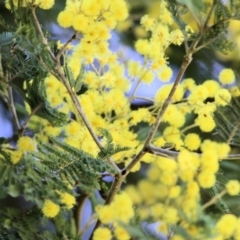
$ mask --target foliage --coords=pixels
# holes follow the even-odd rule
[[[4,204],[0,211],[0,239],[7,239],[125,239],[159,239],[166,237],[171,240],[192,239],[240,239],[238,211],[233,209],[236,204],[240,190],[240,181],[226,178],[224,168],[229,159],[239,159],[239,136],[239,99],[240,93],[236,79],[236,72],[229,67],[218,72],[218,79],[211,79],[207,75],[199,86],[194,78],[183,78],[196,53],[205,48],[209,48],[220,54],[226,54],[234,49],[234,43],[229,40],[229,30],[232,19],[239,19],[239,4],[232,0],[229,5],[219,0],[208,1],[164,0],[152,1],[155,14],[135,15],[135,8],[145,9],[136,2],[121,0],[116,1],[100,0],[66,1],[66,7],[58,13],[57,22],[61,28],[71,28],[72,34],[66,42],[52,41],[50,34],[41,26],[35,9],[49,10],[54,6],[54,1],[32,0],[6,0],[5,3],[16,23],[8,24],[2,16],[0,22],[7,30],[0,34],[0,99],[8,108],[14,128],[14,135],[8,139],[0,138],[0,197]],[[110,32],[117,27],[119,31],[131,26],[138,34],[134,46],[141,60],[133,61],[109,49]],[[185,54],[176,77],[172,82],[173,70],[168,62],[167,49],[184,47]],[[153,97],[140,96],[139,87],[149,85],[158,78],[160,84]],[[84,227],[82,223],[86,199],[90,202],[93,211]],[[134,185],[129,184],[128,176],[133,172],[140,172],[145,175]],[[26,202],[27,207],[22,204],[13,207],[7,202],[8,198]],[[135,100],[144,100],[146,105],[134,106]],[[110,188],[105,181],[107,176],[114,180]],[[18,92],[20,100],[15,99]],[[91,230],[91,237],[86,235]],[[185,19],[190,16],[191,22]]]

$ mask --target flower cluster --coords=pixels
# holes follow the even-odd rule
[[[53,6],[55,2],[55,0],[21,0],[23,1],[18,0],[14,0],[12,1],[15,7],[19,6],[19,3],[21,7],[25,7],[29,5],[32,5],[37,6],[42,9],[47,10],[53,7]],[[6,8],[11,9],[10,4],[10,0],[5,0],[5,2]]]
[[[106,225],[113,224],[114,228],[113,233],[117,240],[129,240],[130,236],[127,232],[119,223],[120,222],[127,224],[134,216],[133,202],[132,201],[128,195],[124,192],[121,193],[117,195],[116,195],[113,201],[110,205],[102,206],[98,206],[97,209],[97,213],[99,218],[102,223]],[[111,231],[107,228],[99,228],[100,230],[95,231],[94,234],[94,239],[97,240],[104,239],[102,238],[104,234],[108,234],[109,238],[104,238],[105,239],[111,239]]]
[[[149,128],[155,123],[157,112],[161,109],[173,88],[173,84],[169,83],[174,73],[167,60],[166,49],[172,44],[180,46],[193,31],[189,25],[185,30],[174,27],[171,15],[164,1],[160,1],[161,13],[157,19],[145,14],[139,22],[148,34],[148,38],[136,40],[135,49],[144,59],[143,63],[130,60],[125,63],[121,60],[119,54],[110,50],[108,41],[111,37],[111,32],[119,22],[126,20],[128,16],[128,4],[123,0],[85,0],[79,1],[67,0],[65,9],[58,14],[57,21],[62,28],[73,28],[75,39],[79,41],[75,46],[71,45],[70,41],[65,45],[59,42],[58,47],[63,53],[65,60],[65,66],[59,66],[59,70],[62,75],[68,70],[76,84],[80,77],[85,89],[80,94],[74,87],[66,88],[66,83],[57,79],[57,74],[48,74],[44,80],[44,86],[46,90],[46,100],[53,109],[69,116],[68,123],[62,127],[54,127],[46,120],[33,116],[27,126],[32,130],[36,130],[35,138],[40,138],[42,143],[49,143],[49,136],[58,138],[71,146],[89,153],[94,156],[98,156],[99,147],[88,130],[90,128],[94,131],[104,147],[107,140],[101,138],[98,128],[104,128],[111,134],[114,146],[129,147],[130,150],[119,152],[110,157],[117,164],[122,163],[126,166],[143,148],[144,144],[136,130],[143,124]],[[235,86],[236,77],[232,69],[227,68],[220,71],[217,79],[207,79],[201,84],[197,85],[195,80],[190,78],[183,79],[176,87],[174,94],[161,120],[158,132],[152,142],[155,147],[176,153],[173,158],[167,155],[160,156],[147,152],[131,170],[133,172],[139,170],[142,162],[150,164],[147,174],[147,178],[140,180],[136,186],[128,185],[123,192],[115,196],[113,202],[108,205],[97,206],[96,213],[103,226],[97,229],[93,235],[93,240],[110,239],[127,240],[132,237],[122,225],[130,223],[135,215],[134,206],[137,207],[140,220],[160,222],[157,231],[166,234],[170,232],[173,225],[177,225],[185,231],[192,239],[196,236],[206,237],[204,227],[197,227],[198,222],[201,217],[206,206],[202,204],[201,190],[213,188],[217,181],[217,174],[222,160],[227,157],[231,150],[229,144],[205,139],[200,132],[211,133],[216,127],[214,115],[218,109],[226,106],[231,103],[232,98],[240,95],[239,87]],[[238,228],[240,221],[235,215],[223,215],[213,228],[208,230],[210,234],[217,239],[221,239],[234,237],[240,240],[240,232]],[[75,197],[69,193],[56,191],[59,198],[58,201],[47,199],[43,203],[42,212],[45,217],[54,218],[60,212],[61,208],[72,209],[76,202]],[[131,105],[133,99],[145,96],[137,96],[138,86],[142,84],[151,84],[156,77],[161,81],[162,85],[151,99],[146,99],[153,103],[148,107],[140,107],[133,110]],[[23,155],[36,150],[36,143],[34,139],[24,136],[17,141],[16,150],[11,152],[11,159],[13,164],[18,164]],[[240,193],[240,183],[236,180],[231,180],[226,183],[223,193],[234,197]],[[37,0],[20,1],[23,7],[33,4],[43,9],[50,9],[55,1]],[[70,89],[79,102],[85,116],[89,123],[88,127],[81,121],[69,94]],[[126,95],[133,82],[136,82],[132,95]],[[184,239],[176,234],[170,239],[177,240]],[[17,6],[19,0],[12,1]],[[9,9],[9,0],[5,4]],[[30,108],[26,103],[26,110]]]

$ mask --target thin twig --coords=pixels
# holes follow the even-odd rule
[[[45,45],[49,54],[54,61],[56,60],[54,55],[53,52],[52,52],[50,47],[49,47],[47,38],[45,38],[44,33],[43,35],[42,29],[39,22],[37,17],[36,14],[36,8],[34,5],[31,9],[32,17],[33,17],[33,21],[35,25],[37,31],[40,36],[41,39],[43,44]]]
[[[179,152],[162,148],[156,147],[154,145],[150,144],[151,145],[146,146],[145,151],[152,154],[161,156],[170,158],[177,159]],[[238,154],[229,154],[222,160],[239,160],[240,158],[240,153]],[[200,156],[203,155],[200,153],[196,153]]]
[[[213,3],[210,9],[210,11],[209,11],[204,24],[203,27],[203,29],[206,29],[207,27],[213,12],[216,5],[216,1],[213,1]]]
[[[133,99],[139,99],[151,102],[154,102],[154,100],[149,98],[138,96],[134,96]]]
[[[67,47],[70,42],[76,38],[76,32],[74,32],[73,36],[62,46],[58,53],[56,57],[56,61],[59,61],[61,56],[62,55],[64,51]]]
[[[181,130],[181,134],[182,134],[188,130],[194,128],[198,126],[199,125],[195,123],[193,124],[192,124],[188,126]]]
[[[237,122],[234,126],[234,127],[231,132],[227,140],[227,144],[231,144],[230,143],[232,140],[234,136],[238,130],[240,125],[240,117]]]
[[[18,133],[21,128],[17,114],[16,109],[14,103],[12,88],[9,84],[7,87],[8,95],[8,106],[11,113],[12,113],[14,124],[17,130]]]
[[[20,136],[22,136],[26,127],[27,127],[27,125],[31,118],[43,105],[43,103],[41,103],[34,109],[33,110],[26,120],[24,122],[22,125],[21,129],[20,130]]]
[[[216,195],[209,201],[202,206],[202,210],[204,210],[210,206],[214,204],[218,201],[218,199],[222,198],[227,192],[227,191],[225,188],[223,191],[222,189],[222,193],[221,191],[218,195]]]

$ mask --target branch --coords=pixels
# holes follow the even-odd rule
[[[16,109],[14,103],[12,88],[8,83],[7,87],[8,95],[8,106],[11,113],[12,113],[14,124],[17,130],[17,132],[19,132],[21,128],[17,114]]]
[[[60,79],[61,79],[67,90],[76,109],[78,113],[82,119],[90,134],[95,142],[99,148],[99,149],[103,149],[103,147],[100,142],[98,137],[95,133],[90,123],[84,113],[81,105],[79,101],[75,92],[74,93],[72,89],[70,86],[68,81],[62,72],[60,67],[61,66],[57,65],[56,70]],[[117,172],[120,173],[121,171],[115,163],[110,157],[108,160],[110,164],[114,167]]]
[[[158,128],[167,109],[172,100],[174,94],[177,88],[177,87],[181,80],[187,68],[191,62],[192,60],[192,54],[193,53],[189,52],[188,56],[185,56],[177,76],[172,88],[169,94],[162,107],[158,113],[156,120],[151,129],[147,137],[143,147],[141,151],[137,154],[125,169],[128,174],[131,170],[144,154],[143,153],[147,151],[148,145],[150,145],[151,142]]]
[[[120,188],[122,184],[122,183],[126,176],[125,172],[123,169],[122,173],[116,175],[113,183],[110,190],[107,198],[104,205],[109,205],[112,201],[115,195],[116,195]],[[95,226],[93,231],[92,232],[91,237],[88,239],[92,240],[93,239],[93,235],[95,231],[99,226],[100,228],[101,222],[98,218],[98,220]]]
[[[56,61],[59,61],[61,56],[68,45],[72,40],[76,38],[76,32],[74,32],[73,36],[65,43],[59,51],[59,52],[56,57]]]
[[[33,21],[35,25],[37,31],[40,36],[41,39],[43,44],[46,46],[47,50],[49,53],[51,57],[54,61],[56,60],[54,55],[51,50],[51,49],[48,44],[48,40],[45,37],[42,31],[42,29],[39,22],[35,12],[36,8],[34,5],[31,9],[32,17],[33,17]]]
[[[149,144],[151,145],[146,146],[145,151],[152,154],[165,157],[172,158],[176,160],[179,154],[179,152],[162,148],[154,147],[156,146]],[[240,158],[240,153],[236,154],[229,154],[222,160],[239,160]],[[200,156],[203,155],[200,153],[196,153]]]

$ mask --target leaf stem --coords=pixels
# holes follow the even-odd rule
[[[204,210],[210,206],[214,204],[227,193],[227,191],[225,188],[223,191],[222,189],[222,193],[221,191],[218,195],[216,195],[209,201],[202,206],[202,210]]]

